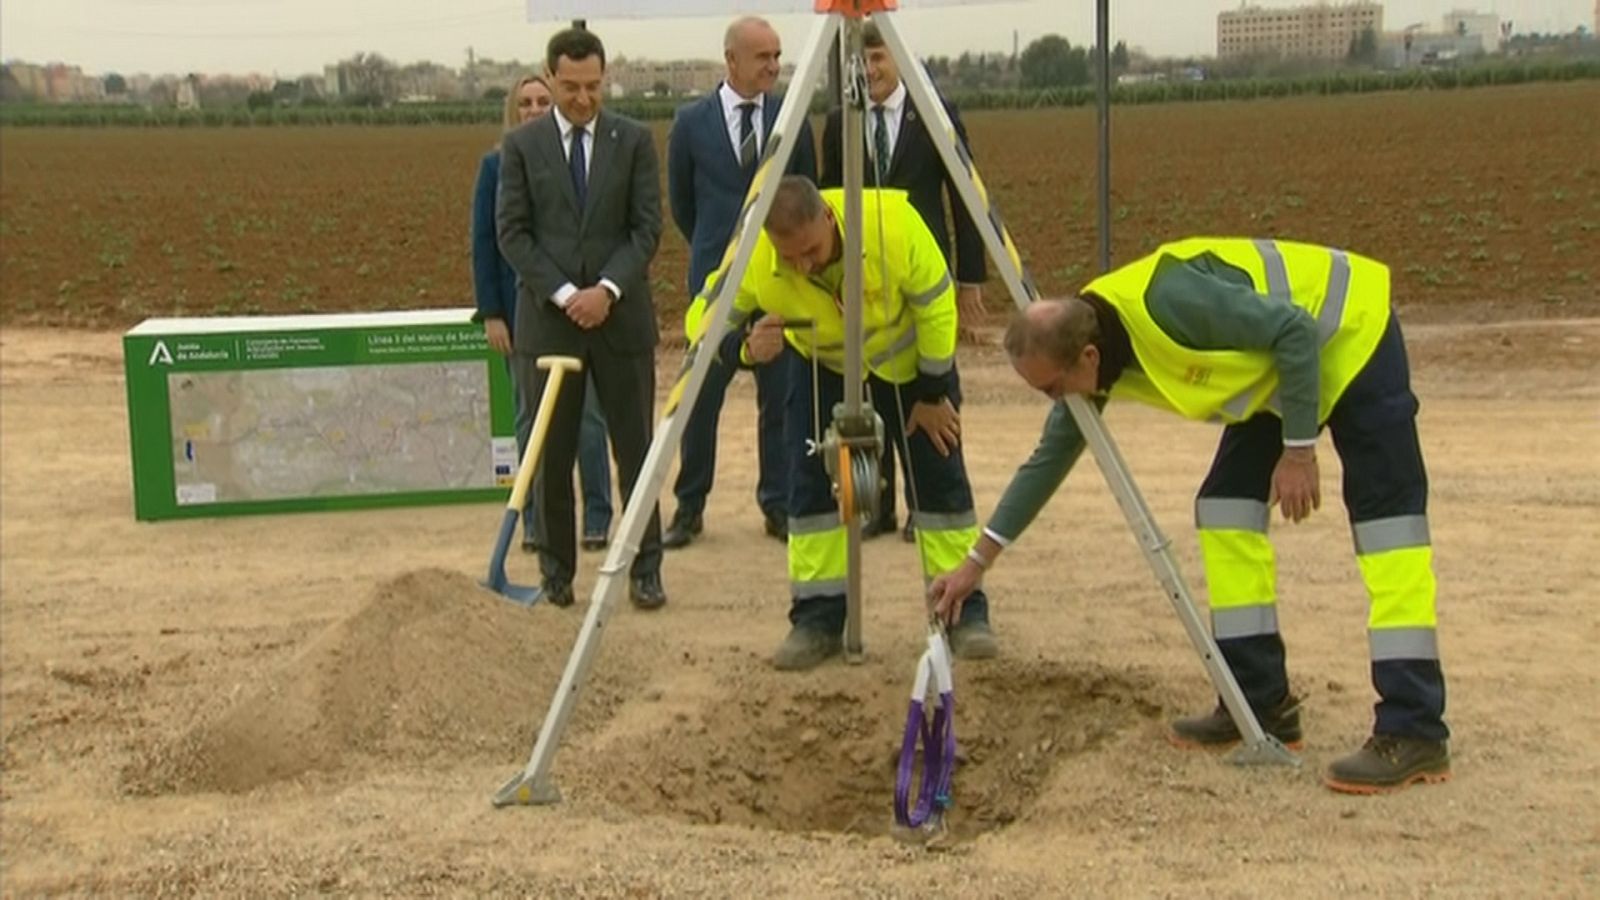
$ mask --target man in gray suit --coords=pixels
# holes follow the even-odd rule
[[[497,243],[519,279],[513,369],[522,392],[537,407],[547,378],[535,363],[538,356],[557,353],[581,358],[596,390],[612,438],[624,503],[631,497],[653,435],[657,325],[647,272],[662,230],[657,157],[650,131],[635,121],[601,110],[606,53],[599,38],[584,29],[567,29],[550,38],[546,60],[556,107],[553,112],[505,135],[497,209]],[[572,605],[576,547],[572,470],[586,379],[572,379],[558,399],[543,448],[545,474],[538,506],[547,540],[539,552],[545,596],[554,606]],[[659,513],[654,511],[633,564],[630,597],[639,609],[657,609],[667,601],[660,577],[661,550]]]

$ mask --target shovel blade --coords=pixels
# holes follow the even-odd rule
[[[506,557],[515,535],[519,514],[517,510],[508,508],[505,512],[488,568],[487,576],[480,584],[514,602],[524,605],[531,605],[541,599],[542,591],[539,587],[513,584],[508,580],[505,570]]]

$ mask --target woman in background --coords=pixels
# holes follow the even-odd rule
[[[508,358],[512,352],[518,278],[511,267],[502,257],[497,246],[495,214],[500,170],[500,154],[498,144],[481,159],[474,197],[472,227],[472,248],[476,312],[475,319],[483,323],[489,347]],[[611,502],[611,474],[605,427],[596,392],[590,384],[586,392],[578,449],[579,478],[583,500],[583,548],[592,551],[606,548],[613,509]],[[527,74],[518,79],[506,97],[503,126],[506,132],[539,118],[552,107],[552,94],[544,77]],[[516,413],[515,424],[519,455],[525,453],[535,412],[516,389],[512,378]],[[529,491],[528,507],[523,512],[524,533],[522,549],[535,553],[539,543],[535,530],[539,517],[532,512],[537,489]]]

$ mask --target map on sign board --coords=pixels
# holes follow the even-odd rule
[[[753,14],[810,13],[815,11],[815,0],[693,0],[527,0],[527,10],[529,22],[557,19],[642,19]],[[1002,0],[900,0],[900,10],[1002,2]]]
[[[174,372],[168,375],[176,494],[179,505],[496,486],[495,456],[490,426],[490,392],[486,366],[480,361],[202,372]]]

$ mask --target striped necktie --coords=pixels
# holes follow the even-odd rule
[[[740,128],[739,161],[741,168],[747,171],[753,170],[757,157],[757,140],[753,117],[756,111],[756,104],[752,101],[747,101],[739,104],[740,116]]]
[[[889,137],[886,123],[885,108],[882,104],[874,105],[875,127],[873,145],[877,179],[876,184],[881,187],[886,184],[890,161]]]

